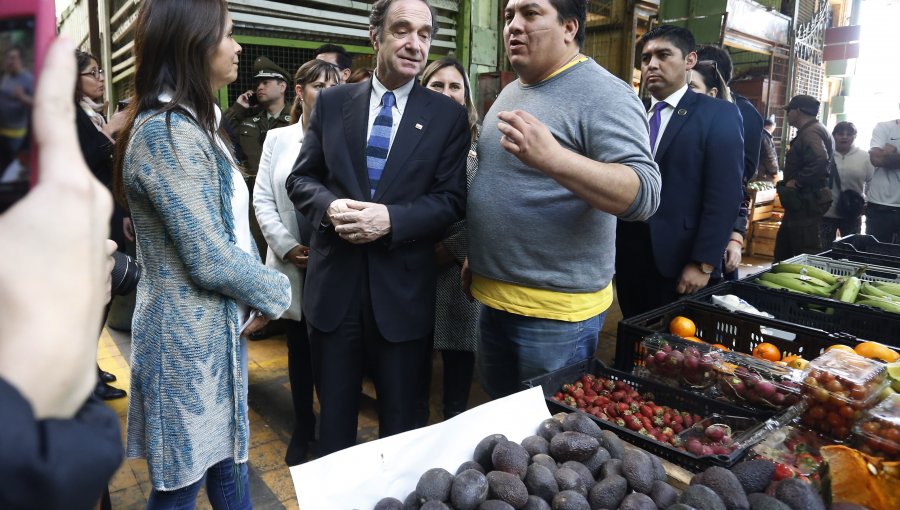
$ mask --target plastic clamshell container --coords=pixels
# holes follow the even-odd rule
[[[886,398],[877,405],[865,412],[861,420],[854,428],[854,446],[865,453],[892,461],[900,460],[900,394],[894,393]]]
[[[679,436],[682,445],[688,452],[698,456],[730,455],[734,451],[747,446],[746,441],[753,436],[755,431],[761,428],[765,425],[752,418],[737,416],[729,416],[716,413],[711,415],[681,432]],[[726,439],[719,440],[707,436],[706,429],[713,425],[725,426],[729,432]],[[704,446],[709,447],[704,451],[699,450]],[[694,441],[698,441],[696,445],[688,444]]]
[[[802,372],[770,361],[735,352],[722,353],[721,360],[716,366],[718,394],[734,403],[776,409],[784,409],[797,403],[801,400]]]
[[[875,404],[884,389],[888,384],[885,365],[879,361],[866,358],[843,350],[833,349],[823,354],[809,363],[804,373],[803,392],[808,407],[800,420],[805,425],[841,441],[848,439],[855,423],[862,417],[863,411]]]
[[[778,464],[786,466],[797,476],[805,477],[816,483],[823,469],[824,461],[820,454],[820,448],[832,442],[825,440],[814,431],[803,429],[790,425],[786,425],[767,434],[763,440],[751,448],[748,457],[766,459]]]
[[[648,373],[655,377],[674,380],[683,387],[691,389],[704,389],[710,387],[715,381],[715,366],[720,355],[721,351],[705,343],[689,341],[674,335],[663,333],[655,333],[644,338],[642,345],[646,353],[644,360],[644,367]]]

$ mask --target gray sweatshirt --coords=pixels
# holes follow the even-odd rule
[[[470,231],[470,267],[473,272],[484,277],[528,287],[571,293],[596,292],[606,287],[614,275],[616,216],[597,210],[541,171],[526,165],[501,147],[497,113],[517,109],[529,112],[546,125],[563,147],[599,162],[623,164],[631,168],[640,179],[640,189],[633,203],[619,218],[628,221],[644,221],[655,212],[659,203],[661,180],[659,170],[651,155],[646,113],[632,88],[589,59],[537,85],[524,85],[517,80],[505,87],[484,119],[482,134],[478,145],[479,169],[468,195],[467,219]]]

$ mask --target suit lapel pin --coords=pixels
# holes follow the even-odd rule
[[[417,130],[421,130],[423,129],[423,125],[419,123],[417,123],[416,122],[415,127]]]
[[[680,116],[684,116],[687,114],[687,110],[682,108],[683,109],[678,109],[676,113]]]

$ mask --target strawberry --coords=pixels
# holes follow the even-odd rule
[[[617,425],[620,427],[625,427],[626,425],[625,420],[621,418],[616,418],[615,423]]]
[[[773,480],[778,481],[788,478],[794,477],[794,471],[790,467],[786,465],[781,463],[777,463]]]
[[[641,405],[639,409],[640,409],[640,413],[648,418],[653,416],[654,414],[651,408],[647,405]]]
[[[637,431],[643,428],[641,422],[635,418],[633,416],[631,420],[630,418],[626,423],[627,427],[633,431]]]

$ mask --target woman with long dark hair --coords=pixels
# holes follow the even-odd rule
[[[308,259],[311,227],[306,219],[297,215],[294,204],[286,192],[285,183],[299,154],[306,129],[319,92],[323,89],[340,84],[341,74],[336,66],[323,60],[313,59],[300,67],[294,75],[295,99],[291,109],[292,125],[269,130],[264,143],[253,196],[253,203],[256,216],[268,246],[265,265],[279,270],[290,278],[293,294],[292,304],[281,318],[285,319],[288,348],[288,369],[295,420],[294,430],[285,457],[285,462],[290,466],[302,463],[308,453],[308,443],[314,439],[316,418],[313,412],[313,380],[310,349],[306,323],[302,320],[301,303],[305,273]]]
[[[286,276],[262,264],[250,234],[248,211],[250,197],[221,126],[221,112],[214,100],[214,92],[235,80],[241,47],[232,38],[232,24],[225,0],[147,0],[141,6],[135,27],[135,92],[129,110],[130,118],[117,145],[116,190],[127,198],[135,229],[138,259],[144,270],[138,288],[132,328],[131,396],[128,414],[127,456],[147,458],[152,486],[147,508],[193,508],[204,478],[212,508],[251,508],[246,466],[249,442],[246,336],[280,315],[290,304],[290,286]]]

